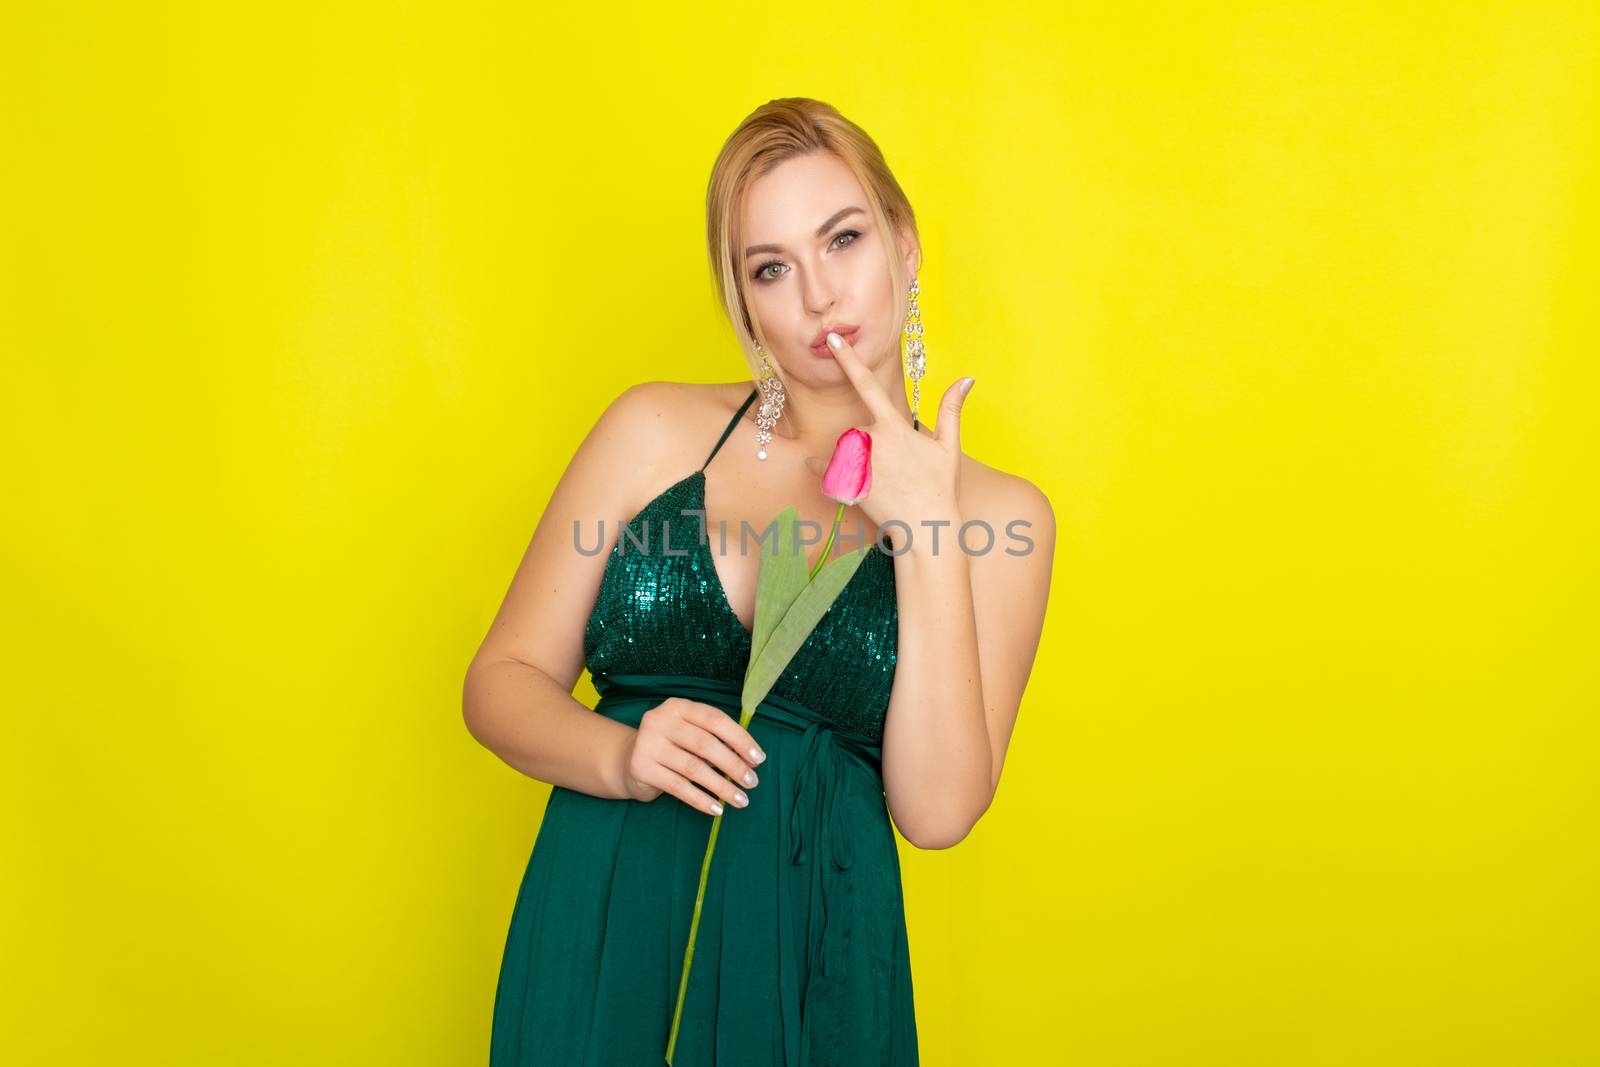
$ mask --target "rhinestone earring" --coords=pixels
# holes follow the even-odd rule
[[[903,332],[903,357],[905,370],[911,379],[913,387],[913,429],[920,429],[918,410],[920,400],[920,381],[925,373],[926,356],[922,339],[923,327],[917,299],[919,292],[918,280],[914,277],[909,288],[909,308]]]
[[[758,447],[758,459],[765,461],[767,457],[766,445],[772,440],[771,431],[781,414],[785,400],[785,394],[782,381],[776,374],[768,360],[766,354],[758,341],[756,350],[761,362],[761,376],[756,383],[762,395],[762,402],[756,418],[758,429],[756,436]]]

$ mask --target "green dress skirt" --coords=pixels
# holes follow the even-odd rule
[[[672,1067],[907,1067],[918,1063],[912,982],[897,846],[883,791],[880,747],[895,663],[897,624],[893,562],[875,545],[755,713],[748,728],[766,753],[747,808],[725,805],[704,899]],[[555,785],[550,794],[513,909],[494,1001],[490,1067],[655,1067],[664,1062],[712,816],[664,793],[652,802],[602,798]],[[636,727],[644,712],[674,695],[716,706],[735,718],[751,640],[724,593],[703,531],[704,465],[642,508],[612,550],[584,639],[586,659],[599,699],[595,712]]]

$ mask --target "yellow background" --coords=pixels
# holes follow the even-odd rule
[[[902,847],[923,1064],[1566,1066],[1598,1062],[1594,441],[1600,14],[1573,3],[1027,5],[855,4],[593,7],[569,16],[526,5],[44,5],[10,10],[0,34],[0,369],[5,625],[0,1059],[13,1064],[482,1064],[504,930],[548,790],[478,747],[461,723],[461,678],[566,459],[609,398],[639,379],[733,380],[745,369],[713,302],[703,246],[704,184],[720,142],[749,110],[778,95],[831,101],[876,137],[920,213],[931,407],[954,377],[975,374],[962,434],[972,455],[1035,480],[1053,501],[1060,538],[1046,633],[996,803],[965,843],[943,852]]]

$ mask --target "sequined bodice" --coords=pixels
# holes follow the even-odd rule
[[[663,490],[632,518],[607,558],[596,602],[585,627],[584,652],[589,673],[686,675],[742,682],[749,660],[752,639],[730,605],[714,564],[710,544],[701,538],[704,510],[705,466]],[[895,670],[898,624],[893,560],[880,544],[874,545],[772,688],[772,693],[800,704],[825,720],[881,742]],[[741,409],[722,436],[724,440],[745,409]],[[730,550],[737,551],[737,536],[730,534]]]

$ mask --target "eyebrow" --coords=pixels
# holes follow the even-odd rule
[[[825,235],[827,231],[842,219],[854,213],[865,213],[864,209],[858,206],[851,206],[843,209],[832,216],[817,228],[814,235],[819,238]],[[781,246],[770,244],[748,246],[745,252],[746,257],[765,252],[779,253],[783,251]]]

